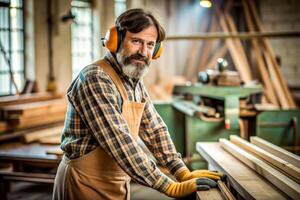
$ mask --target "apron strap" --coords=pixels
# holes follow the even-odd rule
[[[128,100],[128,96],[125,88],[122,82],[122,81],[119,76],[110,64],[109,64],[103,59],[100,60],[95,63],[95,64],[99,65],[110,77],[116,86],[122,97],[123,101]]]

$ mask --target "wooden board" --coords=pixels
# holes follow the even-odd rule
[[[223,196],[222,195],[222,194],[218,188],[211,188],[210,190],[206,191],[198,191],[196,195],[198,197],[195,199],[200,200],[224,200]]]
[[[286,150],[275,145],[261,138],[254,136],[256,137],[250,137],[250,141],[257,146],[278,157],[294,165],[299,168],[300,168],[300,156],[297,156],[297,155],[287,151]]]
[[[265,57],[268,59],[270,59],[273,65],[269,65],[274,69],[271,69],[275,71],[274,73],[274,77],[279,81],[280,85],[282,88],[285,95],[283,95],[287,98],[288,102],[288,107],[286,108],[295,108],[297,107],[295,103],[294,99],[293,99],[288,87],[287,84],[283,78],[282,74],[281,74],[279,66],[275,58],[275,53],[274,53],[268,40],[264,38],[262,39],[263,43],[264,47],[265,47],[267,56]],[[254,18],[259,31],[261,32],[265,31],[262,23],[257,11],[258,9],[255,8],[254,1],[250,0],[246,1],[248,2],[250,9],[251,12]]]
[[[9,119],[8,122],[9,126],[14,129],[19,129],[32,127],[37,126],[46,125],[59,122],[63,122],[65,118],[65,112],[59,112],[57,113],[51,113],[51,115],[50,115],[46,113],[44,115],[31,117],[23,117],[15,119]]]
[[[0,132],[3,132],[7,130],[7,123],[4,121],[0,121]]]
[[[218,180],[217,183],[220,190],[223,195],[224,199],[229,200],[236,200],[236,199],[233,195],[228,188],[225,183],[220,180]]]
[[[60,93],[32,93],[34,94],[29,94],[10,96],[0,97],[0,107],[11,105],[15,105],[25,103],[41,101],[49,100],[53,99],[62,98],[64,94]]]
[[[28,133],[24,135],[23,139],[25,143],[28,143],[40,140],[41,139],[48,138],[50,136],[54,136],[59,138],[64,127],[63,125],[60,125],[58,126],[47,128],[40,130],[33,131]]]
[[[273,104],[278,106],[279,105],[278,101],[276,97],[275,91],[271,83],[273,83],[272,82],[268,74],[268,72],[261,53],[258,43],[258,40],[254,38],[250,40],[251,41],[253,48],[255,56],[262,81],[265,87],[264,91],[270,103],[271,102]],[[250,15],[249,10],[245,1],[245,0],[242,1],[243,5],[244,11],[246,21],[248,28],[250,31],[254,31],[254,25],[252,20],[251,19]]]
[[[65,99],[55,99],[57,100],[52,100],[39,102],[27,103],[15,105],[6,106],[1,108],[5,114],[8,119],[12,119],[22,117],[31,117],[35,116],[44,115],[45,113],[49,114],[57,112],[66,112],[67,107],[67,103]]]
[[[213,142],[197,142],[196,147],[197,151],[201,154],[203,158],[211,164],[217,170],[227,175],[230,185],[245,199],[288,199],[288,197],[282,193],[274,186],[267,181],[254,171],[252,170],[223,149],[221,147],[219,143]]]
[[[233,155],[249,167],[253,169],[254,170],[280,189],[281,191],[285,193],[289,196],[294,199],[297,199],[300,195],[300,185],[286,176],[280,172],[276,170],[256,157],[246,152],[246,151],[235,145],[226,139],[219,139],[220,143],[223,148],[227,151]]]
[[[257,156],[270,164],[274,166],[278,169],[287,174],[287,175],[298,183],[300,183],[300,169],[280,158],[256,146],[237,136],[233,135],[230,136],[230,141],[235,144],[242,148],[248,152],[253,154]]]
[[[61,135],[53,135],[55,136],[45,137],[41,138],[38,140],[40,144],[52,144],[57,145],[61,144]]]

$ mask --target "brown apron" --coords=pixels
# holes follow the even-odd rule
[[[95,150],[83,156],[76,159],[68,159],[65,155],[63,158],[58,168],[54,184],[53,199],[58,200],[69,199],[67,200],[80,199],[80,200],[87,199],[109,199],[113,200],[130,199],[130,195],[129,186],[130,178],[120,167],[115,160],[104,151],[101,147],[97,147]],[[100,60],[96,64],[100,66],[111,78],[119,91],[123,100],[122,115],[126,121],[130,130],[132,137],[137,140],[140,123],[145,104],[146,103],[133,102],[129,101],[125,88],[120,78],[111,66],[104,60]]]

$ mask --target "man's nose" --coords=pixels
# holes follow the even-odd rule
[[[142,46],[141,44],[140,50],[140,54],[146,57],[148,57],[147,53],[148,55],[149,52],[147,51],[149,51],[147,47],[147,44],[143,44]]]

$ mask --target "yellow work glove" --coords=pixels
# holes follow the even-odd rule
[[[218,184],[214,181],[210,179],[206,178],[197,178],[199,179],[194,178],[196,179],[192,179],[182,182],[177,182],[171,183],[165,192],[166,195],[170,197],[177,198],[181,198],[190,195],[195,192],[197,191],[204,190],[208,190],[213,187],[216,187],[217,185]]]
[[[220,180],[223,175],[222,173],[214,172],[207,170],[196,170],[191,172],[187,169],[183,171],[176,175],[176,179],[181,182],[184,181],[189,180],[195,178],[209,178],[215,180]]]

